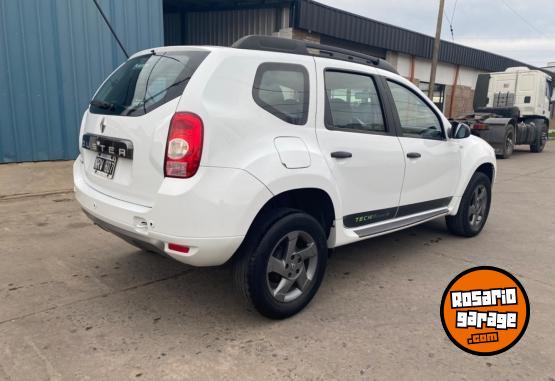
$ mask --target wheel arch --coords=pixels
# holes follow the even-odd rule
[[[330,195],[324,190],[320,188],[297,188],[284,191],[275,195],[265,203],[256,215],[251,224],[248,231],[251,232],[254,225],[258,223],[259,219],[265,218],[274,210],[285,208],[289,208],[302,211],[314,217],[321,225],[327,237],[329,237],[333,223],[336,218],[336,209]]]
[[[495,172],[495,167],[492,163],[488,162],[485,162],[478,166],[474,172],[474,173],[479,172],[484,173],[490,180],[493,185],[494,182],[496,173]]]
[[[460,183],[457,190],[456,197],[462,197],[473,175],[478,172],[484,173],[490,180],[493,184],[495,180],[496,174],[496,168],[495,161],[481,160],[471,167],[469,171],[466,171],[467,175],[463,177],[463,179]]]
[[[470,182],[470,181],[476,172],[484,173],[490,180],[492,184],[492,186],[495,181],[497,168],[495,162],[495,158],[491,152],[490,157],[483,157],[472,166],[468,166],[469,170],[464,172],[467,176],[463,176],[460,182],[455,195],[454,202],[451,206],[451,210],[449,214],[452,215],[456,214],[458,211],[462,197]],[[492,156],[494,158],[489,158]]]
[[[497,171],[496,158],[494,149],[485,141],[476,137],[472,137],[464,141],[461,151],[461,176],[454,195],[456,197],[462,197],[472,177],[477,171],[485,173],[490,179],[493,184],[495,182]]]

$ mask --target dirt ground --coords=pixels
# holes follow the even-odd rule
[[[542,155],[519,150],[510,160],[499,161],[499,177],[494,189],[492,210],[485,231],[474,240],[449,236],[442,219],[411,229],[338,249],[331,259],[323,285],[311,304],[301,314],[284,321],[269,321],[245,306],[233,291],[228,268],[192,268],[162,257],[141,252],[91,224],[82,214],[71,192],[71,163],[49,163],[0,166],[0,380],[102,380],[305,379],[366,379],[555,380],[555,146],[552,142]],[[514,348],[498,356],[482,357],[466,354],[451,343],[442,329],[439,314],[441,295],[451,279],[463,270],[480,265],[493,265],[512,272],[524,286],[531,301],[531,318],[526,334]]]

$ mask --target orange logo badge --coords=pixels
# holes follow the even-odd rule
[[[441,320],[446,333],[453,343],[466,352],[477,355],[493,355],[501,353],[509,349],[518,342],[525,332],[529,321],[530,309],[529,301],[526,292],[518,280],[511,274],[501,269],[495,267],[483,266],[467,270],[455,277],[450,283],[444,292],[441,304]]]

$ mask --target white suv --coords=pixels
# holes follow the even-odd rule
[[[329,249],[399,230],[445,215],[451,232],[470,237],[480,233],[488,216],[496,164],[493,149],[462,124],[453,126],[415,86],[397,74],[387,61],[332,47],[270,37],[248,36],[231,47],[167,47],[139,52],[122,65],[100,86],[83,118],[80,135],[80,154],[74,165],[75,196],[88,216],[101,227],[144,249],[163,253],[192,266],[215,266],[231,261],[237,286],[262,314],[272,318],[284,318],[299,311],[308,304],[323,280]]]

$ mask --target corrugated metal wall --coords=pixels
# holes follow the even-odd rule
[[[72,159],[77,155],[79,126],[82,114],[95,90],[111,71],[124,61],[124,57],[97,10],[92,0],[0,0],[0,163],[28,161]],[[162,0],[100,0],[100,4],[129,53],[150,47],[163,45]]]
[[[185,14],[179,13],[164,13],[164,44],[168,46],[175,45],[184,45],[185,43],[183,34],[182,29],[182,20]]]
[[[307,0],[298,0],[298,9],[294,26],[304,30],[309,30],[324,35],[388,50],[430,59],[432,55],[434,39],[432,37],[339,10],[319,3]],[[438,59],[442,62],[471,67],[487,71],[502,71],[511,66],[530,66],[518,61],[491,53],[448,42],[442,41]]]
[[[187,13],[185,19],[185,44],[200,45],[206,44],[213,45],[230,46],[237,40],[242,37],[251,34],[258,34],[269,35],[279,30],[281,26],[283,10],[280,8],[264,8],[260,9],[248,9]]]
[[[387,50],[382,48],[378,48],[367,45],[345,40],[340,39],[332,37],[325,35],[320,35],[320,43],[327,45],[340,47],[346,49],[355,51],[370,55],[376,57],[386,59],[387,55]]]

